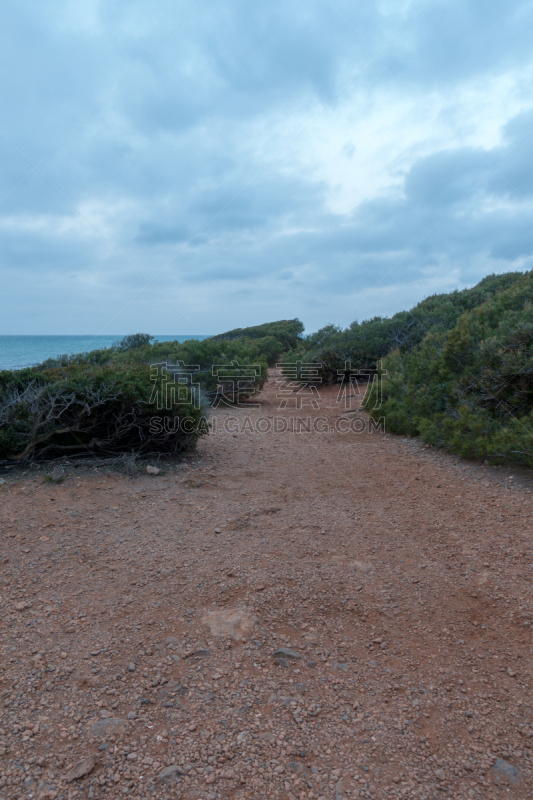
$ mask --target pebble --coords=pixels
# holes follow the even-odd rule
[[[202,618],[202,622],[209,626],[212,635],[219,637],[228,637],[237,641],[241,641],[245,640],[246,636],[258,622],[257,618],[249,612],[243,609],[236,609],[226,608],[224,609],[208,611]]]
[[[108,717],[97,721],[91,726],[91,732],[94,737],[116,735],[124,733],[127,728],[127,720],[122,718]]]
[[[495,763],[492,769],[498,774],[505,777],[513,784],[520,782],[522,778],[520,770],[516,767],[503,759],[499,758]]]
[[[183,659],[194,658],[205,657],[209,657],[211,652],[210,649],[198,649],[183,655]]]
[[[69,770],[64,777],[65,782],[69,783],[90,773],[93,769],[97,762],[97,754],[91,753],[74,764]]]
[[[177,780],[178,776],[185,774],[184,770],[178,765],[174,764],[167,767],[160,772],[158,776],[158,780],[163,783],[171,783]]]
[[[272,656],[276,659],[282,658],[280,659],[298,660],[302,658],[300,654],[293,650],[289,648],[282,648],[273,652]]]

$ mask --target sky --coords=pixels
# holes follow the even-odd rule
[[[208,334],[279,319],[301,318],[308,332],[409,308],[430,294],[472,286],[487,274],[533,268],[533,4],[519,0],[385,0],[355,4],[352,0],[269,0],[268,4],[237,0],[150,0],[51,0],[47,2],[6,0],[0,32],[0,334]]]

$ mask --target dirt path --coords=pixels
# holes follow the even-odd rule
[[[0,798],[214,798],[246,800],[308,798],[529,798],[533,797],[532,600],[533,559],[531,479],[527,473],[463,463],[412,441],[377,433],[338,430],[363,415],[342,414],[333,390],[321,391],[320,407],[278,409],[277,386],[271,382],[263,393],[261,409],[215,412],[217,432],[201,442],[196,456],[158,476],[127,477],[100,470],[67,468],[68,478],[60,485],[45,484],[38,473],[8,477],[0,487],[2,654],[0,677]],[[295,418],[311,419],[310,432],[283,432],[283,419]],[[67,782],[71,765],[87,755],[86,776]]]

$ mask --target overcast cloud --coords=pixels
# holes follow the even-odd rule
[[[48,333],[214,333],[228,328],[299,316],[309,332],[329,323],[341,324],[409,307],[431,293],[472,285],[488,273],[533,268],[533,6],[519,0],[390,0],[357,4],[347,0],[272,0],[263,4],[241,0],[161,2],[74,0],[13,2],[5,3],[1,31],[0,220],[1,334]]]

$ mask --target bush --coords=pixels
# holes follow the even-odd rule
[[[508,282],[508,286],[493,294],[478,306],[464,312],[450,330],[430,333],[413,352],[403,352],[398,348],[383,359],[383,367],[388,373],[384,380],[384,401],[382,407],[373,412],[374,416],[385,416],[388,429],[393,432],[411,435],[419,434],[428,443],[447,448],[461,456],[490,458],[493,463],[517,462],[533,467],[533,272]],[[368,407],[372,409],[374,398],[370,397]]]
[[[214,339],[158,342],[141,344],[127,349],[111,348],[51,359],[40,365],[49,368],[75,366],[133,366],[168,365],[170,373],[182,372],[189,375],[188,381],[195,384],[207,402],[216,403],[223,397],[230,397],[232,392],[238,393],[239,400],[244,401],[260,391],[268,376],[268,367],[278,360],[284,349],[283,344],[270,335],[258,339],[238,338],[234,340]],[[224,378],[225,368],[229,367],[229,377]],[[258,368],[250,371],[249,366]]]
[[[372,371],[377,369],[379,361],[396,348],[402,353],[410,352],[417,348],[429,333],[450,330],[465,311],[475,308],[512,286],[523,277],[523,273],[509,273],[501,276],[492,275],[487,277],[472,289],[431,296],[409,311],[402,311],[389,318],[377,317],[360,323],[355,321],[346,330],[330,325],[301,340],[297,352],[284,355],[284,360],[294,360],[295,354],[306,361],[322,363],[322,377],[324,382],[331,383],[337,380],[338,370],[343,370],[347,361],[351,363],[351,368]]]
[[[208,432],[205,414],[208,404],[229,404],[246,402],[261,390],[268,376],[268,366],[276,362],[286,347],[285,342],[294,340],[304,327],[296,320],[269,324],[203,340],[154,342],[149,334],[135,334],[126,337],[115,347],[49,359],[38,367],[17,371],[0,372],[0,459],[23,462],[66,455],[75,456],[171,455],[194,447],[198,436]],[[188,419],[187,431],[179,427],[179,420]]]
[[[118,349],[122,351],[126,351],[144,346],[150,344],[154,337],[148,334],[142,333],[138,333],[125,336],[118,345]]]
[[[177,403],[169,410],[157,410],[151,400],[155,388],[161,388],[161,377],[154,381],[147,366],[88,366],[73,365],[48,369],[39,368],[0,372],[0,458],[6,461],[24,462],[63,456],[117,456],[130,452],[142,455],[172,455],[194,447],[198,436],[208,432],[203,410],[190,402]],[[169,423],[154,431],[153,419],[155,413]],[[190,418],[193,422],[183,432],[176,423],[176,419]]]
[[[246,328],[239,328],[211,337],[211,341],[233,341],[237,339],[260,339],[271,338],[276,340],[281,343],[282,350],[293,349],[299,345],[304,328],[303,323],[297,319],[291,320],[282,320],[274,322]]]

